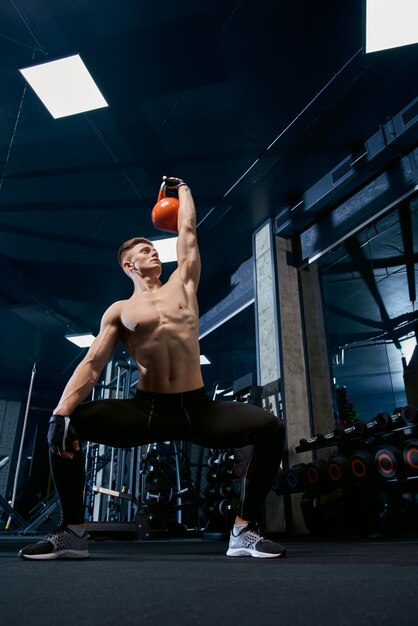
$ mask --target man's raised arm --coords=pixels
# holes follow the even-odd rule
[[[187,185],[183,183],[178,189],[179,202],[178,223],[178,234],[177,251],[178,267],[182,281],[186,284],[190,282],[197,288],[199,282],[201,269],[200,258],[197,242],[196,227],[196,215],[195,206],[191,191]]]

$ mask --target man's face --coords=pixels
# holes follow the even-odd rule
[[[160,262],[157,250],[151,245],[144,243],[140,243],[134,247],[128,257],[130,265],[129,265],[128,270],[135,271],[142,275],[156,274],[159,276],[161,273],[161,262]]]

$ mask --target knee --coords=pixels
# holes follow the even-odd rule
[[[269,442],[270,446],[276,449],[283,449],[285,440],[285,427],[282,421],[274,414],[270,413],[264,433],[265,440]]]
[[[274,414],[263,410],[263,422],[264,426],[261,430],[263,439],[267,439],[274,445],[278,443],[283,444],[285,437],[285,428],[283,422]]]
[[[277,416],[273,415],[274,419],[274,425],[273,427],[275,432],[284,438],[285,434],[285,428],[284,424]]]

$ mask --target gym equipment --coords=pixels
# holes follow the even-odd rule
[[[148,452],[147,457],[147,461],[153,466],[158,464],[162,462],[163,460],[163,456],[161,452],[158,448],[153,448]]]
[[[148,488],[155,489],[159,489],[163,486],[164,482],[164,474],[162,470],[158,469],[150,472],[146,475],[146,485],[150,487]]]
[[[304,463],[294,465],[285,472],[284,481],[286,485],[291,491],[304,489],[306,486],[306,464]]]
[[[364,433],[366,429],[366,425],[359,422],[357,422],[346,428],[344,428],[337,426],[334,430],[334,435],[337,440],[354,437],[355,436],[360,435]]]
[[[17,492],[18,482],[22,461],[23,448],[26,431],[33,388],[36,371],[36,361],[34,361],[32,369],[30,382],[24,417],[19,450],[15,473],[12,495],[10,504],[10,508],[14,510]],[[12,518],[10,514],[5,529],[9,529]]]
[[[300,442],[300,447],[304,450],[309,450],[317,446],[322,444],[326,441],[324,435],[319,433],[309,438],[304,438],[300,439],[299,444]]]
[[[393,421],[393,419],[391,415],[385,412],[380,412],[382,413],[377,414],[373,421],[374,422],[383,430],[387,428],[392,425]]]
[[[221,453],[217,455],[210,456],[208,459],[208,464],[209,468],[216,470],[217,467],[225,464],[229,467],[235,463],[239,463],[243,461],[247,458],[246,451],[242,449],[237,449],[231,452],[226,451]]]
[[[374,456],[369,452],[365,450],[359,450],[351,455],[350,460],[351,471],[352,475],[355,479],[360,481],[369,479],[375,476],[375,471]]]
[[[327,467],[327,476],[330,483],[338,484],[343,482],[349,479],[351,475],[351,466],[349,461],[347,457],[341,454],[333,456],[328,460]]]
[[[232,486],[225,483],[220,483],[213,486],[207,489],[205,495],[207,499],[228,498],[232,491]]]
[[[414,409],[414,408],[410,406],[406,406],[401,408],[400,413],[401,416],[404,421],[408,424],[414,424],[418,423],[418,409]]]
[[[219,467],[213,471],[208,475],[208,480],[213,481],[227,480],[234,478],[241,478],[245,473],[245,464],[235,464],[231,467],[229,467],[224,465]]]
[[[398,415],[391,415],[385,412],[381,412],[374,417],[369,423],[363,424],[360,433],[365,435],[374,434],[378,432],[386,430],[391,427],[398,425],[401,421]]]
[[[403,464],[403,457],[400,449],[392,445],[388,445],[376,451],[375,457],[376,469],[379,475],[386,479],[394,478],[397,475],[402,474]]]
[[[213,456],[208,457],[207,463],[209,468],[215,472],[218,464],[218,456],[215,455]]]
[[[204,506],[204,509],[207,515],[216,519],[224,519],[232,509],[231,505],[227,503],[227,499],[222,499],[222,500],[214,502],[210,504],[206,503]]]
[[[307,486],[315,488],[319,486],[321,482],[325,481],[327,477],[327,461],[320,459],[319,460],[313,461],[307,464],[306,467],[305,477]]]
[[[179,206],[179,200],[174,189],[169,188],[170,196],[167,195],[167,182],[171,179],[166,179],[161,185],[157,201],[153,208],[151,215],[152,222],[155,228],[163,231],[177,233],[178,231],[177,223]]]
[[[414,473],[418,473],[418,439],[411,439],[406,442],[403,447],[403,459],[406,467],[409,471]]]
[[[0,510],[2,510],[9,516],[8,518],[6,530],[10,527],[12,520],[13,520],[18,528],[25,528],[27,525],[24,519],[20,515],[7,501],[4,497],[0,495]]]
[[[311,533],[320,537],[326,537],[333,533],[366,536],[383,530],[416,529],[418,482],[418,409],[413,406],[404,406],[393,409],[392,413],[380,412],[367,423],[346,420],[331,432],[300,440],[300,445],[295,452],[323,449],[335,445],[339,451],[330,456],[327,462],[315,461],[306,465],[302,463],[292,467],[285,473],[282,493],[302,492],[301,506],[306,526]],[[324,477],[324,463],[327,468]]]
[[[348,427],[338,426],[332,431],[323,435],[318,435],[314,438],[300,440],[301,449],[306,450],[332,444],[338,445],[344,442],[360,437],[368,437],[390,429],[405,425],[405,420],[401,414],[404,409],[395,409],[394,414],[390,415],[389,413],[383,412],[377,414],[369,423],[357,422]],[[407,414],[413,417],[409,406],[405,408],[409,410]]]
[[[392,415],[388,415],[387,413],[381,413],[378,415],[382,423],[386,421],[384,428],[389,429],[393,429],[401,427],[406,425],[406,421],[403,416],[402,413],[404,409],[395,409]]]
[[[207,520],[205,533],[227,533],[238,503],[242,486],[242,479],[245,474],[248,461],[251,455],[251,445],[239,448],[210,449],[210,455],[207,460],[208,472],[206,476],[207,486],[204,495],[205,501],[202,508]]]

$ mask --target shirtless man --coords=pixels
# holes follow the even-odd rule
[[[119,250],[119,261],[123,270],[133,280],[134,292],[130,298],[112,304],[103,316],[99,333],[82,361],[74,371],[51,418],[48,434],[51,469],[61,506],[62,522],[46,539],[23,548],[19,553],[19,558],[43,560],[62,558],[85,558],[89,556],[84,514],[85,466],[81,443],[90,441],[116,447],[132,447],[160,441],[180,440],[218,449],[253,445],[253,451],[244,476],[238,513],[230,537],[227,556],[253,556],[261,558],[284,557],[287,552],[282,546],[263,537],[257,526],[263,503],[270,489],[280,463],[284,440],[284,426],[277,417],[249,403],[210,401],[203,388],[198,337],[198,307],[196,295],[200,273],[200,260],[196,234],[196,212],[190,188],[180,179],[169,178],[168,182],[178,190],[179,202],[177,255],[178,267],[164,285],[160,280],[162,268],[157,251],[149,240],[139,236],[124,243]],[[135,398],[102,400],[84,402],[97,382],[102,370],[114,352],[119,340],[136,360],[138,368],[138,387]]]

